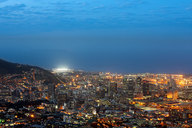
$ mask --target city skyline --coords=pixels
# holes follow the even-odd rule
[[[0,0],[0,127],[30,128],[99,128],[192,128],[192,61],[191,57],[192,53],[192,0],[79,0]]]

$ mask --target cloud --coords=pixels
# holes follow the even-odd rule
[[[1,18],[6,18],[7,19],[15,17],[15,19],[18,15],[22,15],[23,12],[26,6],[27,5],[21,4],[17,4],[12,6],[7,6],[0,8],[0,14]]]
[[[5,29],[0,29],[0,33],[5,30],[9,30],[5,27],[15,28],[15,30],[18,28],[22,30],[21,27],[22,26],[30,31],[32,28],[46,31],[48,30],[52,31],[56,31],[76,28],[79,29],[101,29],[112,28],[125,29],[140,27],[163,26],[166,24],[174,24],[178,25],[176,19],[187,17],[191,17],[191,12],[184,13],[184,8],[188,6],[187,0],[183,0],[182,5],[179,4],[178,0],[176,0],[176,4],[172,4],[172,2],[168,2],[165,0],[160,1],[142,0],[90,0],[84,0],[80,1],[68,0],[63,1],[59,0],[41,0],[37,2],[36,0],[0,0],[0,27]],[[183,23],[187,22],[191,19],[187,20],[183,20]],[[189,6],[186,10],[190,10]],[[9,26],[5,25],[9,24]]]

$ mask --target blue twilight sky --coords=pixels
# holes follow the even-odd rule
[[[81,69],[91,71],[109,71],[127,73],[145,72],[176,73],[192,73],[192,67],[192,0],[62,0],[4,0],[0,0],[0,57],[9,61],[27,64],[37,65],[46,68],[52,68],[66,66],[77,69]]]

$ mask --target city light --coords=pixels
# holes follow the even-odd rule
[[[192,53],[192,0],[112,0],[108,1],[100,0],[87,0],[81,1],[63,0],[41,0],[39,3],[34,0],[0,0],[0,113],[0,128],[91,128],[192,128],[192,61],[191,57]]]
[[[36,116],[33,114],[31,114],[30,117],[33,118]]]
[[[57,73],[68,72],[72,70],[67,67],[62,67],[60,68],[56,68],[52,70]]]

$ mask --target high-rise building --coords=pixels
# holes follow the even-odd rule
[[[174,89],[175,91],[177,87],[176,82],[174,79],[170,78],[170,81],[168,83],[168,87]]]
[[[170,78],[170,82],[168,84],[168,89],[167,98],[175,100],[178,98],[178,94],[177,87],[176,83],[174,79]]]
[[[143,81],[143,96],[150,96],[151,95],[150,90],[150,83],[147,81]]]
[[[134,99],[134,92],[135,88],[134,85],[135,87],[135,82],[133,78],[129,78],[127,82],[127,97],[132,99],[133,97]]]
[[[59,108],[63,108],[65,102],[66,104],[67,102],[67,94],[65,93],[59,93],[57,96],[57,100],[58,106]]]
[[[183,99],[192,100],[192,86],[185,86],[182,90],[182,96],[181,96]]]
[[[142,85],[142,78],[141,77],[137,77],[135,83],[135,94],[134,92],[135,96],[136,97],[142,97],[143,96]]]
[[[114,99],[117,93],[117,83],[113,82],[109,82],[108,91],[109,98],[110,97]]]

